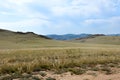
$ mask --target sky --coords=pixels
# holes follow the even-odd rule
[[[115,34],[120,33],[120,0],[0,0],[0,29],[5,29],[15,31],[20,31],[25,32],[29,31],[30,32],[34,32],[38,34],[79,34],[83,33],[98,34]]]

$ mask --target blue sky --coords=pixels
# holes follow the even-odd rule
[[[100,33],[109,34],[120,33],[120,0],[0,0],[0,28],[2,29],[6,29],[16,31],[24,31],[22,32],[31,31],[40,34],[66,34],[71,33],[71,34],[90,33]]]

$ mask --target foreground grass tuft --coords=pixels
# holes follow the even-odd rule
[[[99,70],[99,68],[95,68],[95,65],[100,64],[105,64],[105,65],[110,63],[109,67],[113,67],[119,63],[120,63],[120,50],[115,48],[111,49],[107,48],[75,48],[61,49],[61,48],[56,49],[58,48],[54,49],[50,49],[32,50],[9,50],[11,51],[5,50],[0,52],[0,72],[1,76],[3,74],[20,73],[18,74],[25,73],[29,73],[27,74],[34,72],[42,71],[47,70],[53,70],[57,72],[58,73],[62,73],[68,71],[70,71],[74,73],[75,74],[82,74],[86,71],[83,70],[86,69],[90,67],[93,67],[93,71],[94,69],[95,71]],[[111,72],[107,69],[103,69],[106,71],[109,73]],[[41,76],[45,76],[45,74],[40,72]],[[73,68],[77,67],[80,69],[75,69]],[[72,70],[69,70],[70,69]]]

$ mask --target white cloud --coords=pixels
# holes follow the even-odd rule
[[[115,1],[109,0],[72,0],[74,1],[70,2],[71,3],[65,6],[53,6],[52,9],[53,14],[57,16],[62,16],[66,15],[73,16],[82,16],[87,17],[95,15],[97,16],[103,13],[103,8],[105,11],[112,12],[110,11],[115,11],[115,7],[117,3],[113,2]]]
[[[82,29],[84,26],[88,26],[87,29],[89,26],[90,25],[94,25],[94,24],[102,26],[106,26],[106,25],[110,27],[116,26],[117,27],[120,25],[119,20],[120,22],[120,17],[111,17],[113,18],[102,19],[103,17],[107,15],[107,17],[116,16],[120,16],[119,13],[120,13],[119,10],[117,10],[120,6],[119,7],[120,1],[120,0],[1,0],[0,3],[0,28],[12,29],[16,30],[22,27],[23,28],[34,28],[35,25],[36,26],[40,28],[40,29],[44,27],[42,26],[47,26],[43,29],[51,29],[51,31],[54,31],[56,29],[62,29],[60,30],[76,26],[83,26]],[[83,21],[84,20],[83,24],[80,24],[78,23]],[[92,18],[96,18],[97,19],[92,19]],[[35,10],[35,11],[33,10],[34,8]],[[87,20],[84,19],[89,19]],[[118,8],[116,8],[117,6]],[[118,15],[117,13],[118,11]],[[4,17],[4,21],[3,19]],[[101,19],[99,19],[100,17]],[[109,13],[111,14],[108,14]],[[47,31],[46,32],[47,34]]]
[[[95,15],[100,13],[100,11],[97,7],[91,6],[70,6],[66,7],[53,7],[52,10],[54,14],[54,15],[61,16],[67,15],[70,16],[81,16],[88,17],[92,15]]]
[[[3,6],[9,9],[10,8],[14,10],[15,10],[16,14],[18,14],[19,13],[24,15],[25,14],[30,14],[31,10],[27,5],[28,4],[39,4],[41,6],[45,7],[50,10],[53,14],[53,15],[60,16],[68,15],[69,16],[83,16],[88,17],[94,15],[100,15],[102,13],[102,9],[105,9],[107,11],[114,11],[115,9],[115,5],[119,3],[116,3],[112,0],[71,0],[73,1],[65,0],[41,0],[43,1],[39,0],[6,0],[3,2],[1,3],[4,4]],[[33,14],[35,15],[34,12]]]
[[[31,18],[35,19],[33,18],[38,18],[47,20],[50,18],[48,16],[43,14],[38,11],[39,12],[34,12],[25,4],[28,4],[34,2],[34,0],[6,0],[0,3],[1,4],[3,5],[0,5],[0,7],[2,7],[4,9],[4,8],[7,10],[1,10],[0,9],[0,14],[4,16],[12,16],[10,15],[14,16],[18,16],[19,18],[19,16],[23,17],[27,19]],[[13,17],[13,19],[15,18],[17,17]]]
[[[34,1],[32,0],[7,0],[7,2],[13,3],[17,5],[24,5],[26,3],[30,3]]]
[[[51,7],[60,6],[66,6],[67,5],[69,0],[41,0],[43,1],[38,0],[34,0],[35,3],[38,3],[43,6],[51,8]]]
[[[26,29],[26,27],[29,28],[27,27],[31,28],[30,27],[32,28],[37,27],[49,26],[50,22],[45,20],[37,19],[28,19],[30,20],[26,20],[14,22],[0,22],[0,28],[7,29],[8,28],[12,30],[13,29],[14,30],[18,30],[20,28]],[[29,30],[30,29],[28,29],[28,30]]]
[[[83,23],[85,26],[98,25],[100,25],[102,28],[102,26],[106,27],[110,27],[108,28],[113,27],[113,28],[116,27],[120,27],[120,16],[116,17],[113,17],[105,19],[89,19],[84,21]],[[96,27],[97,27],[98,26],[96,26]]]

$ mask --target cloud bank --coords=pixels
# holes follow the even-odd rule
[[[79,34],[80,33],[107,33],[105,34],[114,33],[119,33],[120,27],[120,0],[1,0],[0,3],[0,28],[4,29],[8,29],[16,31],[32,31],[41,34],[58,34],[75,33]]]

